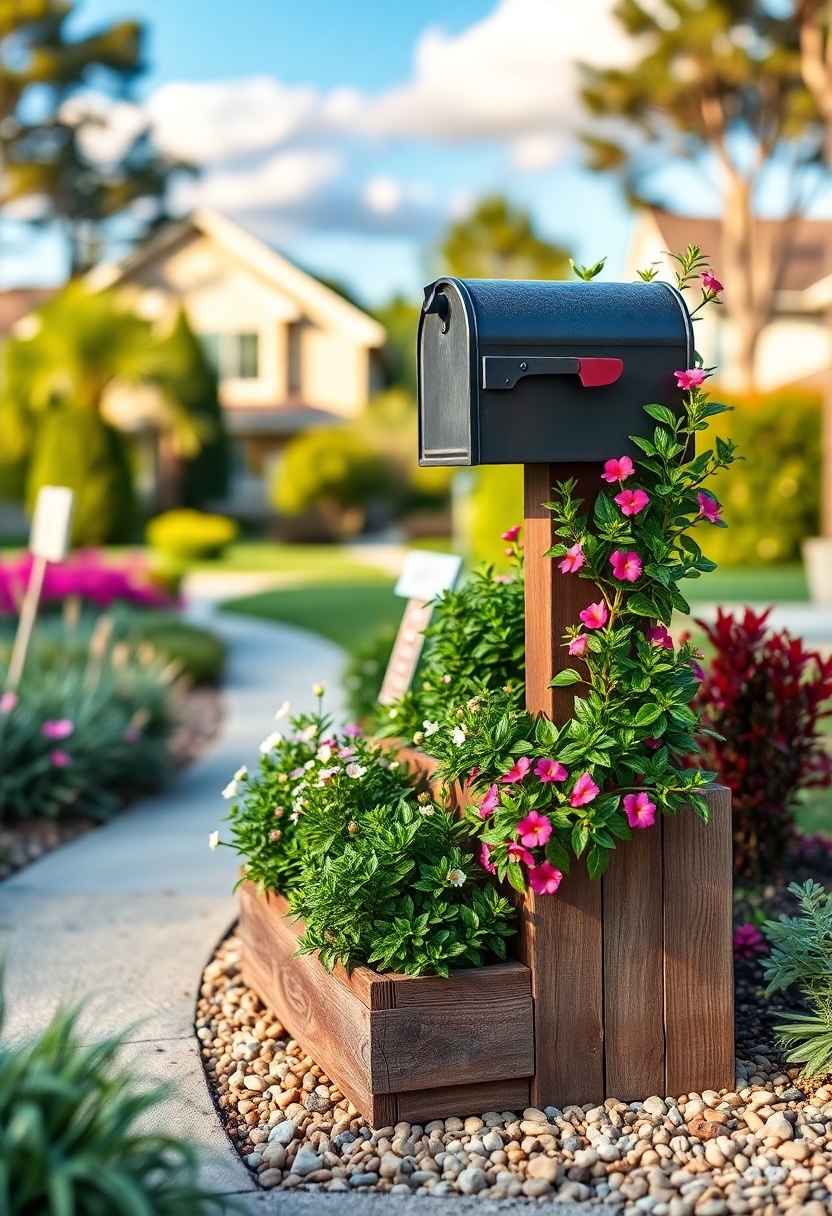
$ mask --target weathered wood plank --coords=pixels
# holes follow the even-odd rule
[[[634,832],[632,841],[620,844],[602,879],[604,974],[604,1042],[606,1095],[628,1102],[665,1092],[665,1060],[663,984],[662,837],[661,825],[657,823],[653,828]]]
[[[487,1111],[521,1111],[530,1105],[529,1079],[514,1080],[469,1084],[423,1091],[409,1091],[396,1094],[397,1119],[409,1122],[482,1114]]]
[[[242,978],[260,997],[360,1111],[368,1110],[372,1094],[371,1012],[354,993],[331,979],[315,956],[295,957],[296,935],[285,919],[277,915],[267,900],[259,899],[252,884],[244,884],[240,889],[241,910],[239,931],[243,944]],[[333,987],[338,993],[338,999],[333,1001]]]
[[[664,963],[665,981],[666,1093],[673,1094],[731,1087],[734,1080],[734,1002],[732,932],[732,835],[730,790],[716,785],[707,792],[711,815],[707,826],[689,809],[663,819],[664,871]]]
[[[575,863],[555,897],[528,894],[522,904],[517,956],[531,968],[535,1009],[536,1075],[532,1087],[532,1103],[539,1106],[603,1101],[604,1095],[603,1037],[603,965],[600,883],[590,883],[583,863]],[[598,595],[593,582],[560,573],[554,560],[543,556],[553,543],[551,513],[541,505],[551,499],[553,483],[577,476],[577,494],[591,506],[601,486],[599,465],[525,465],[526,686],[526,705],[531,713],[541,712],[561,724],[573,714],[573,691],[547,687],[555,673],[571,663],[561,638],[567,625],[580,623],[578,613]]]

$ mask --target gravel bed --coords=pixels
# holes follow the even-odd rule
[[[603,1105],[483,1113],[481,1117],[456,1118],[374,1129],[240,979],[240,940],[233,934],[221,943],[204,973],[195,1022],[208,1084],[229,1136],[261,1187],[442,1196],[477,1195],[489,1199],[527,1197],[530,1201],[575,1200],[621,1204],[624,1216],[716,1216],[787,1212],[809,1216],[832,1214],[832,1086],[801,1083],[799,1068],[783,1068],[771,1044],[770,1024],[752,1016],[759,1007],[759,967],[740,978],[738,1010],[747,1005],[751,1018],[738,1035],[741,1050],[734,1090],[664,1097],[654,1095],[630,1104],[609,1099]]]

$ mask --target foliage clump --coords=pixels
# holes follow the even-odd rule
[[[218,558],[237,537],[241,528],[235,520],[221,515],[204,513],[191,508],[179,508],[158,515],[149,522],[146,528],[147,539],[152,548],[167,556],[181,561]]]
[[[719,610],[716,623],[697,622],[704,628],[714,653],[694,706],[713,730],[702,741],[706,758],[732,792],[734,835],[734,867],[745,878],[764,879],[776,872],[795,833],[797,801],[801,789],[832,785],[832,762],[820,734],[821,722],[832,713],[832,660],[804,648],[801,640],[768,627],[769,612],[756,613],[747,608],[741,618]]]
[[[347,429],[316,429],[297,436],[287,445],[271,489],[273,505],[286,516],[298,516],[316,508],[336,537],[360,532],[364,525],[368,504],[375,500],[389,500],[396,494],[388,463],[360,435]]]
[[[197,1186],[197,1156],[189,1142],[151,1130],[168,1090],[139,1088],[135,1076],[116,1064],[121,1042],[115,1038],[91,1045],[83,1043],[76,1026],[77,1014],[60,1010],[44,1031],[22,1047],[0,1047],[0,1210],[7,1216],[154,1216],[203,1216],[228,1210],[226,1205]]]
[[[803,885],[791,884],[788,890],[799,900],[800,916],[765,922],[764,931],[771,945],[771,952],[762,962],[767,988],[767,996],[795,984],[809,1009],[808,1013],[793,1013],[783,1016],[778,1027],[778,1035],[790,1062],[802,1064],[807,1076],[821,1076],[832,1072],[832,906],[829,893],[817,882],[808,879]]]
[[[379,741],[365,739],[356,727],[337,734],[322,713],[291,718],[286,736],[277,730],[263,741],[258,773],[240,769],[223,793],[230,801],[231,844],[244,858],[244,877],[262,888],[282,892],[306,925],[302,949],[318,951],[325,965],[371,963],[383,971],[447,974],[449,967],[480,965],[490,957],[505,958],[504,939],[513,933],[511,905],[499,895],[475,861],[470,833],[426,792],[419,793],[404,764],[388,756]]]

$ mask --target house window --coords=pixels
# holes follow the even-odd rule
[[[200,338],[206,358],[220,380],[237,379],[256,379],[259,375],[259,349],[258,334],[254,332],[225,334],[203,334]]]

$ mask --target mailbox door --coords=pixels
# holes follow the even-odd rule
[[[420,318],[418,344],[419,411],[419,462],[423,465],[467,465],[478,462],[478,436],[475,410],[478,390],[476,350],[476,322],[470,300],[453,281],[441,281],[432,299],[428,298]]]

